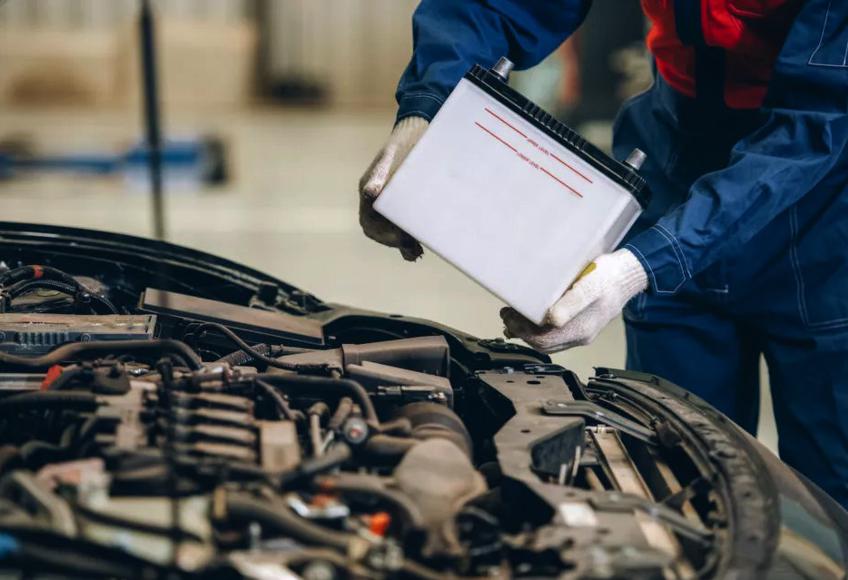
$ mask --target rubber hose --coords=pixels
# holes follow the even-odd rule
[[[358,403],[366,419],[374,424],[379,424],[379,419],[370,397],[360,383],[349,379],[332,378],[307,375],[271,374],[263,374],[256,377],[281,389],[299,391],[303,394],[322,394],[331,393],[349,396]]]
[[[323,473],[340,466],[346,462],[353,456],[349,445],[338,443],[329,448],[321,457],[315,457],[303,460],[295,470],[284,473],[281,480],[280,484],[281,488],[294,487],[303,482]]]
[[[19,356],[0,352],[0,364],[19,366],[29,368],[46,368],[68,360],[76,360],[76,357],[83,358],[89,358],[103,355],[121,353],[131,353],[177,354],[184,359],[188,367],[194,370],[200,370],[203,366],[200,357],[185,343],[169,339],[154,340],[98,341],[72,343],[61,345],[44,355],[36,357]]]
[[[15,410],[35,408],[52,408],[57,407],[87,411],[97,409],[97,401],[95,396],[89,393],[68,391],[39,391],[18,394],[0,399],[0,413],[4,414]]]
[[[366,453],[386,458],[399,458],[406,454],[409,450],[421,441],[417,439],[397,437],[389,435],[378,434],[369,438],[364,447]]]
[[[329,430],[335,431],[339,430],[344,423],[351,414],[353,410],[353,400],[349,397],[346,396],[341,398],[334,413],[329,421],[327,426]]]
[[[230,517],[240,521],[257,522],[261,525],[264,531],[281,533],[308,544],[332,547],[347,554],[355,551],[354,547],[364,540],[351,533],[341,532],[317,525],[301,518],[290,511],[288,507],[275,508],[267,502],[243,495],[230,495],[227,499],[227,512]]]

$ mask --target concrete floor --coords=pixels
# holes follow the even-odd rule
[[[172,188],[167,201],[169,241],[237,260],[281,278],[329,301],[432,319],[483,337],[501,336],[502,326],[497,314],[501,303],[430,252],[416,264],[405,263],[396,252],[370,242],[361,233],[357,219],[357,181],[392,127],[391,111],[363,113],[259,111],[235,114],[176,115],[166,119],[169,134],[218,133],[230,144],[233,179],[224,189],[195,192]],[[0,182],[1,220],[71,225],[145,236],[151,233],[149,201],[143,190],[120,179],[90,178],[45,175]],[[137,116],[114,112],[51,111],[0,111],[0,139],[16,133],[33,137],[42,150],[63,151],[114,150],[141,135]],[[591,376],[593,366],[622,366],[625,358],[622,321],[616,319],[592,345],[556,355],[555,360],[584,377]],[[760,437],[773,449],[776,439],[767,396]]]

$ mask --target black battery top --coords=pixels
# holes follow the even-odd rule
[[[525,120],[631,193],[644,210],[650,201],[651,195],[648,185],[634,167],[618,161],[603,152],[565,124],[558,120],[521,94],[510,87],[500,75],[479,65],[475,65],[466,73],[465,78]]]

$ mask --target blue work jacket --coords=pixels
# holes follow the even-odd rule
[[[806,0],[798,11],[774,65],[763,107],[757,111],[756,125],[733,146],[727,164],[698,178],[683,198],[628,240],[627,247],[635,253],[648,273],[652,292],[673,295],[692,277],[718,261],[732,255],[827,178],[832,184],[834,175],[844,174],[848,177],[848,0]],[[412,115],[431,119],[466,71],[475,63],[490,67],[501,56],[506,55],[521,69],[532,67],[553,51],[581,24],[590,3],[580,0],[423,0],[413,16],[414,54],[397,88],[398,120]],[[814,228],[816,217],[810,215],[808,223],[796,224],[796,229]],[[848,215],[838,224],[848,242]]]

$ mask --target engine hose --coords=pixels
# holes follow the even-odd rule
[[[340,399],[336,409],[329,421],[327,427],[329,430],[338,431],[349,417],[353,410],[353,400],[349,397],[345,396]]]
[[[422,441],[416,439],[399,437],[382,434],[377,434],[369,438],[364,447],[364,450],[367,454],[388,459],[399,459],[403,456],[413,447]]]
[[[48,390],[55,391],[65,390],[76,378],[84,376],[88,370],[81,366],[71,366],[73,367],[66,368],[56,379],[49,383]]]
[[[463,422],[452,410],[445,406],[430,402],[417,402],[405,405],[397,410],[394,417],[397,420],[407,420],[412,427],[411,436],[416,439],[422,440],[436,438],[448,439],[458,446],[465,454],[471,457],[473,453],[473,445],[471,437]]]
[[[295,354],[300,354],[308,352],[314,352],[314,349],[276,345],[270,347],[265,344],[258,344],[251,347],[254,350],[266,356],[274,357]],[[222,357],[214,362],[223,363],[227,363],[233,366],[245,365],[255,360],[251,354],[241,349],[239,349]]]
[[[98,406],[96,398],[92,393],[68,391],[39,391],[22,393],[0,399],[0,416],[18,410],[59,408],[86,411],[95,410]]]
[[[229,518],[244,522],[258,522],[264,531],[289,536],[306,544],[332,547],[356,559],[363,557],[368,552],[369,542],[363,538],[351,533],[338,531],[312,523],[296,515],[286,506],[275,506],[266,501],[262,501],[253,497],[241,494],[232,494],[227,496],[227,514]]]
[[[294,391],[300,394],[324,394],[331,393],[349,397],[355,400],[360,407],[367,421],[375,425],[379,425],[379,419],[373,404],[367,392],[359,382],[348,379],[332,378],[307,375],[283,374],[262,374],[255,377],[285,391]]]
[[[315,477],[338,467],[347,462],[352,456],[351,448],[347,445],[342,443],[337,443],[328,449],[322,456],[309,458],[302,461],[294,470],[286,472],[281,476],[280,485],[283,488],[293,488],[303,484],[305,482],[310,481]]]
[[[261,353],[249,345],[231,330],[227,327],[221,324],[215,323],[201,323],[191,327],[191,333],[198,333],[205,330],[211,330],[221,334],[235,345],[241,350],[251,355],[252,358],[262,362],[269,366],[286,370],[297,370],[297,364],[282,362]]]
[[[280,414],[289,421],[300,422],[304,420],[305,416],[301,411],[292,409],[288,403],[273,386],[260,379],[255,379],[254,383],[262,392],[265,395],[274,401]]]
[[[180,341],[169,339],[152,340],[100,341],[69,343],[62,345],[41,356],[35,357],[20,356],[0,352],[0,365],[8,365],[29,368],[47,368],[65,361],[102,356],[116,353],[170,355],[179,355],[191,370],[199,370],[203,368],[201,359],[189,346]]]
[[[340,473],[336,475],[320,477],[315,481],[317,487],[320,491],[330,493],[355,494],[363,496],[371,496],[391,505],[398,511],[407,524],[417,529],[423,529],[425,526],[423,517],[417,505],[405,494],[382,487],[375,476],[363,476],[347,473]]]

